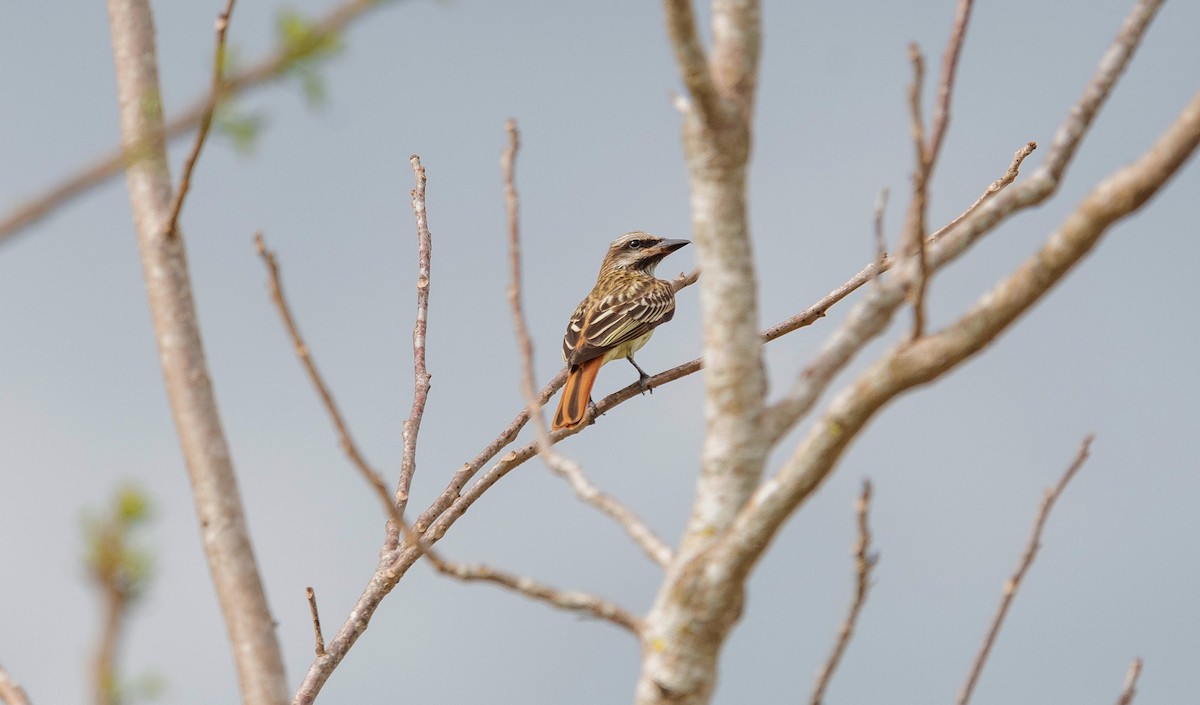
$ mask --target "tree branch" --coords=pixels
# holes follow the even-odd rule
[[[446,575],[466,581],[479,581],[490,582],[507,588],[532,599],[543,602],[563,610],[590,615],[596,618],[610,622],[637,635],[640,628],[640,621],[626,610],[608,601],[587,593],[554,589],[526,577],[505,573],[484,565],[466,565],[443,561],[438,570]]]
[[[1127,674],[1122,691],[1116,705],[1130,705],[1136,693],[1136,685],[1143,667],[1143,661],[1139,658],[1135,658]]]
[[[717,124],[724,121],[724,110],[710,71],[706,54],[700,39],[692,7],[692,0],[664,0],[663,4],[666,18],[666,24],[682,79],[696,107],[698,117],[706,124]]]
[[[326,654],[324,638],[322,632],[314,588],[310,587],[306,587],[306,596],[309,604],[312,623],[314,633],[315,653],[317,657],[322,657]]]
[[[11,676],[1,665],[0,668],[0,700],[3,700],[6,705],[31,705],[28,697],[23,688]]]
[[[871,535],[868,523],[868,518],[872,493],[872,484],[868,480],[863,483],[862,492],[856,504],[857,519],[859,535],[854,548],[856,571],[855,594],[834,646],[818,675],[810,700],[810,705],[821,705],[826,690],[852,638],[860,614],[870,587],[871,575],[879,556],[870,552]]]
[[[286,702],[286,682],[278,643],[247,530],[233,466],[220,421],[201,341],[182,237],[163,238],[161,227],[167,220],[172,190],[167,166],[160,101],[147,99],[160,95],[153,22],[148,0],[107,0],[115,63],[122,138],[126,150],[137,150],[138,158],[128,164],[126,175],[160,359],[171,409],[191,480],[204,549],[224,618],[238,671],[243,701],[248,705],[275,705]]]
[[[225,7],[217,19],[215,25],[216,41],[211,92],[213,99],[209,102],[200,118],[200,122],[192,148],[185,161],[179,184],[171,204],[167,222],[163,229],[165,235],[172,237],[177,236],[179,216],[191,184],[191,176],[208,135],[216,108],[223,89],[223,78],[226,55],[225,51],[226,33],[235,2],[235,0],[227,0]]]
[[[414,361],[414,390],[410,414],[404,423],[402,460],[400,474],[395,495],[395,504],[401,514],[406,510],[412,480],[416,467],[416,450],[418,437],[426,403],[429,394],[431,378],[426,365],[426,341],[431,274],[430,262],[432,245],[425,200],[426,173],[418,155],[413,154],[410,159],[416,183],[412,192],[412,206],[416,223],[418,247],[417,308],[412,336]],[[393,531],[390,535],[395,542],[397,536]]]
[[[899,305],[901,290],[889,292],[872,292],[879,299],[867,299],[879,308],[862,305],[863,324],[851,325],[849,320],[825,346],[821,355],[805,369],[787,395],[768,409],[765,427],[772,443],[776,442],[806,415],[837,374],[869,340],[884,331],[888,319],[873,320],[869,318],[890,305]],[[768,341],[804,325],[810,324],[841,299],[895,266],[897,261],[883,255],[809,309],[768,330],[763,336]],[[938,242],[954,225],[963,221],[992,196],[998,193],[1015,180],[1022,162],[1036,147],[1036,143],[1030,142],[1017,152],[1005,174],[990,185],[974,203],[947,225],[937,231],[927,239],[926,246]],[[881,219],[877,205],[876,238],[880,239]],[[874,325],[866,325],[869,319]]]
[[[1087,460],[1094,435],[1088,435],[1081,444],[1074,459],[1055,487],[1047,489],[1035,520],[1030,537],[1017,569],[1005,584],[999,605],[964,684],[956,699],[956,705],[967,705],[1013,600],[1041,545],[1041,538],[1046,521],[1057,499],[1065,491],[1066,486]]]
[[[1059,130],[1047,159],[1026,181],[989,197],[981,198],[982,202],[933,236],[937,245],[929,249],[927,259],[930,271],[935,271],[953,261],[985,234],[995,228],[1014,213],[1041,203],[1054,193],[1083,136],[1132,56],[1162,0],[1138,0],[1078,102],[1071,109]],[[768,411],[765,425],[771,438],[776,441],[806,414],[837,372],[843,369],[864,345],[885,330],[895,311],[904,301],[904,290],[914,273],[903,269],[892,283],[874,289],[858,303],[842,326],[827,341],[820,356],[804,370],[787,396]],[[1018,152],[1013,165],[1019,165],[1022,152]]]
[[[755,562],[783,521],[819,486],[831,471],[843,451],[878,410],[902,392],[937,378],[984,348],[1054,286],[1087,254],[1113,223],[1136,210],[1165,184],[1200,144],[1200,94],[1196,95],[1176,120],[1145,155],[1098,184],[1037,253],[985,295],[962,318],[939,333],[897,346],[863,373],[838,395],[779,471],[757,491],[724,538],[714,560],[729,561],[730,570],[739,574]],[[945,262],[944,239],[931,249],[931,264]]]
[[[909,90],[909,105],[912,140],[915,148],[915,165],[913,175],[913,191],[907,215],[900,253],[901,258],[914,258],[917,262],[915,281],[910,295],[914,314],[912,338],[917,339],[923,335],[925,323],[925,297],[929,274],[925,245],[925,238],[928,184],[933,168],[932,153],[925,141],[921,102],[924,78],[924,61],[917,44],[909,44],[909,58],[913,68],[913,81]]]
[[[137,142],[131,144],[127,142],[122,146],[82,167],[42,194],[32,197],[16,207],[0,221],[0,243],[40,221],[56,209],[121,173],[129,162],[136,160],[147,143]],[[282,45],[256,63],[227,79],[220,94],[211,91],[193,101],[182,111],[162,126],[161,137],[168,140],[187,135],[220,101],[275,80],[285,75],[293,58],[291,47]],[[312,31],[319,35],[335,35],[368,11],[383,5],[379,0],[343,0],[313,24]]]

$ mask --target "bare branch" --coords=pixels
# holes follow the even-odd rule
[[[179,184],[171,204],[167,221],[163,229],[164,236],[174,237],[177,233],[179,217],[191,183],[192,174],[209,132],[215,111],[222,92],[224,68],[226,56],[225,50],[226,34],[235,0],[227,0],[225,7],[215,22],[216,43],[211,93],[212,99],[207,105],[202,115],[192,148],[185,161]]]
[[[139,156],[128,164],[126,175],[165,386],[192,485],[203,546],[225,622],[238,671],[243,703],[247,705],[276,705],[286,702],[287,688],[280,649],[250,540],[229,449],[221,424],[199,330],[182,236],[164,238],[161,227],[167,220],[172,188],[168,170],[160,102],[147,98],[160,96],[153,22],[148,0],[107,0],[115,64],[122,140],[125,149]]]
[[[27,695],[18,682],[14,680],[6,670],[0,664],[0,700],[3,700],[6,705],[31,705]]]
[[[857,327],[848,322],[842,329],[850,329],[850,333],[842,337],[835,336],[822,355],[801,374],[792,390],[768,410],[768,428],[771,439],[777,440],[809,411],[834,377],[870,337],[882,332],[884,327],[866,326]],[[896,261],[886,256],[868,265],[863,270],[808,309],[768,329],[763,335],[768,342],[797,329],[811,324],[824,315],[827,310],[863,285],[895,266]],[[929,237],[926,246],[937,242],[955,224],[961,222],[975,211],[990,197],[1000,192],[1016,178],[1020,164],[1037,145],[1031,141],[1018,152],[1004,176],[992,183],[974,203],[947,225]],[[888,296],[895,306],[901,301],[898,290],[889,296],[886,292],[875,292],[875,304],[881,307],[887,304]],[[875,308],[867,308],[863,316],[874,315]]]
[[[710,70],[705,50],[700,40],[691,0],[664,0],[667,28],[683,81],[697,109],[697,115],[705,125],[723,122],[723,107]]]
[[[1126,677],[1122,691],[1116,705],[1129,705],[1136,694],[1136,685],[1141,673],[1143,666],[1143,662],[1141,658],[1135,658],[1131,665]]]
[[[1081,97],[1077,101],[1056,133],[1045,162],[1039,169],[1056,185],[1076,153],[1079,145],[1109,94],[1129,63],[1151,21],[1161,7],[1163,0],[1138,0],[1122,24],[1115,39],[1099,62],[1096,71]]]
[[[952,91],[955,85],[957,68],[974,0],[959,0],[957,6],[950,36],[943,57],[938,87],[938,95],[932,121],[931,135],[927,144],[929,161],[931,165],[936,163],[950,119]]]
[[[870,481],[866,480],[856,506],[859,535],[854,548],[856,571],[855,594],[848,613],[841,627],[837,641],[818,675],[810,700],[811,705],[821,705],[826,690],[852,637],[860,614],[870,587],[871,574],[879,558],[870,552],[871,535],[868,520],[872,490]]]
[[[515,161],[519,146],[519,134],[515,121],[510,119],[505,126],[510,140],[501,158],[509,229],[509,256],[510,274],[508,297],[522,364],[521,390],[534,425],[538,453],[546,464],[554,473],[567,480],[579,499],[596,508],[615,520],[651,559],[664,568],[672,559],[672,551],[640,518],[616,499],[600,491],[586,476],[576,462],[558,453],[555,449],[541,412],[541,404],[534,387],[533,348],[523,310],[521,287],[519,220],[519,201],[515,183]]]
[[[873,227],[876,249],[876,258],[874,264],[877,270],[884,271],[884,263],[888,260],[884,220],[887,202],[889,195],[889,190],[885,188],[879,192],[874,206]]]
[[[761,554],[762,545],[829,474],[847,445],[882,406],[906,390],[933,380],[984,348],[1064,277],[1093,247],[1113,223],[1136,210],[1168,181],[1200,143],[1200,94],[1196,95],[1176,120],[1145,155],[1098,184],[1041,249],[1012,274],[979,299],[973,308],[944,331],[898,346],[862,373],[836,397],[822,418],[815,423],[776,476],[763,483],[722,540],[721,550],[732,553],[713,558],[737,562],[735,569],[747,569]],[[949,240],[1014,191],[1009,190],[985,204],[957,230],[931,248],[931,264],[939,265],[949,257],[943,250]],[[861,303],[843,327],[870,329],[877,324],[865,317]],[[894,308],[901,299],[894,297],[886,302]],[[879,290],[896,292],[889,282]],[[870,292],[863,302],[869,304],[876,292]]]
[[[924,62],[922,54],[916,44],[909,44],[909,59],[912,64],[914,77],[909,92],[911,135],[915,150],[915,164],[913,176],[913,193],[907,214],[901,252],[903,258],[914,257],[918,265],[910,297],[914,314],[912,338],[917,339],[923,335],[925,322],[925,296],[929,274],[925,245],[925,239],[928,183],[932,172],[933,158],[925,139],[921,104],[924,76]]]
[[[146,143],[137,142],[120,147],[82,167],[42,194],[32,197],[19,205],[0,221],[0,243],[38,222],[59,207],[121,173],[128,163],[140,155]],[[283,77],[289,67],[292,56],[290,46],[280,46],[259,61],[226,80],[220,93],[210,92],[194,100],[181,112],[162,126],[161,138],[170,140],[188,134],[219,101]],[[312,31],[318,35],[336,35],[369,10],[384,6],[377,0],[343,0],[313,24]]]
[[[412,206],[416,222],[418,246],[417,307],[413,331],[414,379],[413,399],[410,414],[404,423],[402,460],[400,474],[395,495],[395,504],[402,515],[406,509],[412,480],[416,467],[416,453],[417,441],[430,386],[431,377],[426,367],[426,340],[429,298],[431,282],[431,252],[432,246],[425,201],[426,177],[425,170],[418,155],[411,155],[410,160],[416,182],[412,193]]]
[[[936,242],[946,233],[972,214],[981,204],[1013,182],[1019,174],[1020,167],[1023,162],[1038,146],[1036,142],[1030,141],[1015,153],[1012,161],[1007,171],[987,188],[973,204],[947,224],[929,236],[929,242]]]
[[[254,238],[256,250],[268,271],[270,295],[290,337],[295,352],[304,367],[330,418],[338,438],[339,446],[363,478],[373,490],[391,521],[398,531],[402,532],[421,553],[430,553],[429,548],[411,528],[396,505],[380,474],[371,467],[359,450],[353,439],[331,392],[317,369],[309,349],[301,336],[282,289],[280,269],[274,253],[267,248],[263,237],[260,231]],[[430,555],[430,561],[438,561],[436,556]]]
[[[1041,538],[1046,521],[1056,501],[1070,481],[1087,460],[1094,436],[1089,434],[1082,442],[1073,461],[1062,476],[1056,486],[1047,489],[1035,520],[1031,534],[1024,553],[1015,572],[1004,585],[1002,598],[963,687],[959,691],[956,701],[957,705],[967,705],[1013,600],[1041,545]]]
[[[585,614],[613,623],[637,635],[640,628],[639,620],[630,613],[619,606],[590,594],[576,591],[563,591],[548,587],[529,578],[505,573],[484,565],[468,565],[444,562],[437,569],[444,574],[466,581],[482,581],[497,584],[534,599],[564,610]]]
[[[949,264],[979,239],[1017,211],[1037,205],[1052,195],[1093,117],[1107,98],[1140,41],[1161,0],[1138,0],[1081,98],[1069,111],[1045,164],[1023,183],[987,198],[953,226],[937,233],[936,245],[927,252],[929,264],[933,271]],[[848,319],[832,336],[821,355],[799,377],[792,390],[768,412],[766,427],[773,440],[781,437],[808,411],[833,378],[865,344],[886,329],[896,309],[903,303],[906,282],[903,277],[893,285],[879,287],[866,296],[852,311]]]
[[[312,587],[306,587],[306,595],[310,608],[311,619],[314,633],[315,649],[315,653],[318,658],[326,656],[325,644],[320,623],[319,613],[314,590]]]

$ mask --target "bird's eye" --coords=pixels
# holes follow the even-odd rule
[[[630,249],[639,249],[643,244],[642,240],[635,239],[627,242],[627,247]]]

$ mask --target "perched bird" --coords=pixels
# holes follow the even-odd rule
[[[625,358],[637,369],[643,392],[649,377],[634,360],[633,356],[650,338],[655,327],[670,320],[674,313],[674,289],[671,283],[655,278],[654,271],[659,262],[669,254],[686,245],[690,241],[665,239],[642,232],[630,232],[614,240],[608,250],[593,289],[579,305],[570,319],[563,342],[563,356],[569,367],[568,375],[552,425],[554,430],[572,427],[583,421],[590,399],[590,393],[600,367],[609,361]]]

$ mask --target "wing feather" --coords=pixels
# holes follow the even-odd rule
[[[576,365],[599,356],[614,348],[644,335],[658,325],[671,320],[674,312],[674,289],[668,282],[645,276],[628,279],[616,292],[601,296],[595,291],[580,304],[571,319],[564,337],[563,356],[569,364]]]

